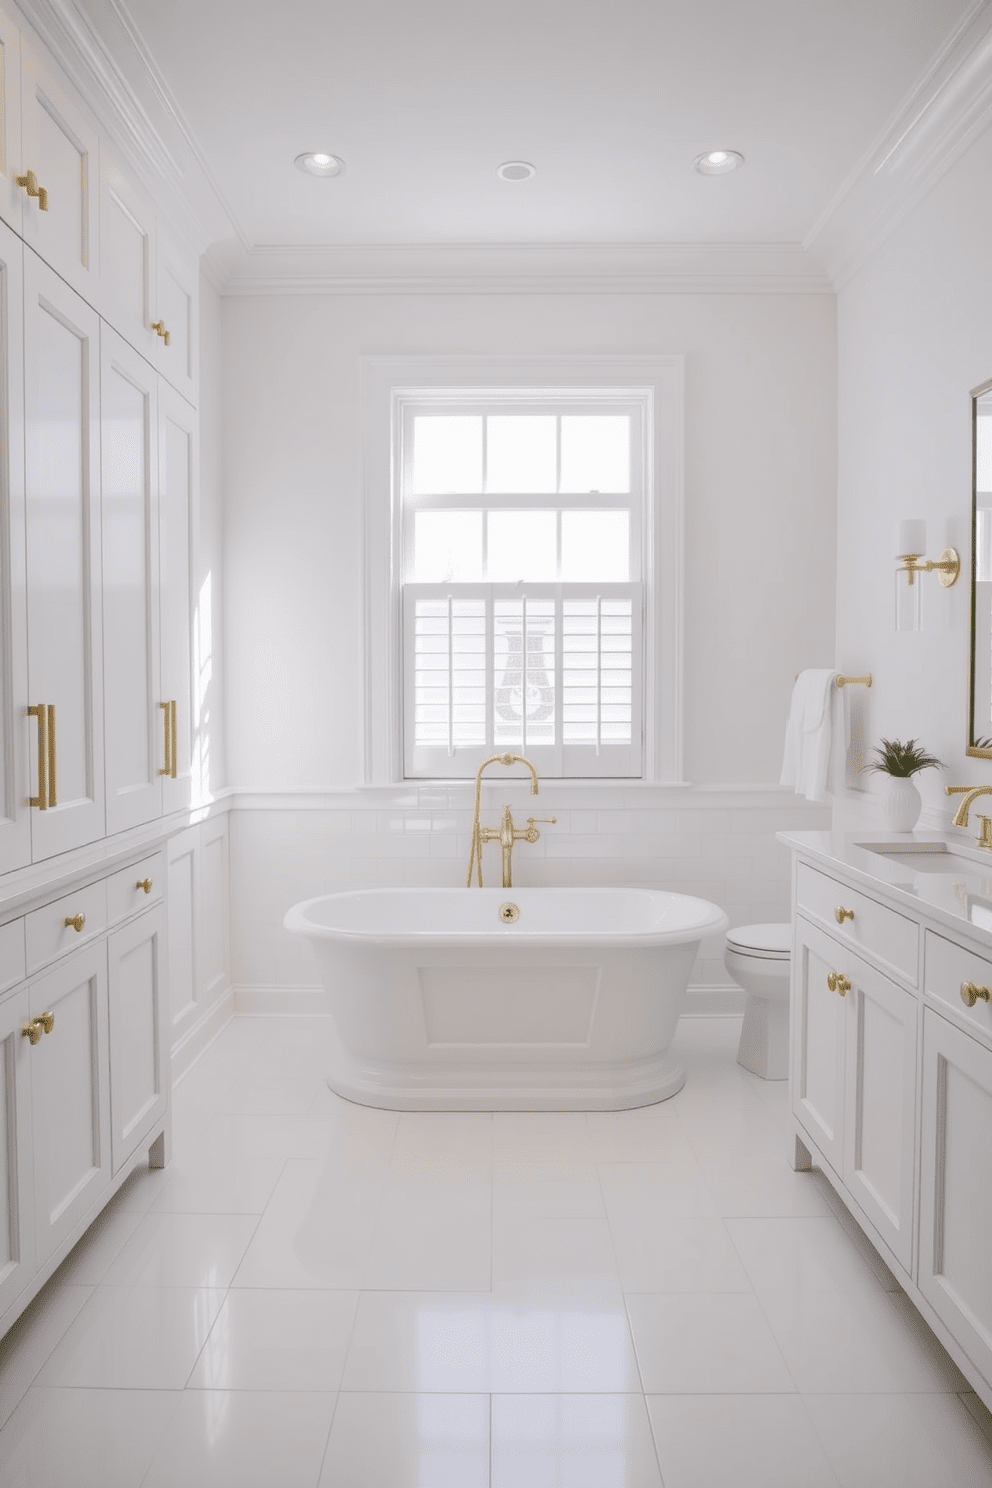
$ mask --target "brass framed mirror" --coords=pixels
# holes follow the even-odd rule
[[[992,380],[972,390],[972,585],[970,686],[967,755],[992,759]]]

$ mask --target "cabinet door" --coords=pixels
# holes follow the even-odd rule
[[[992,1381],[992,1282],[990,1278],[989,1237],[992,1232],[992,1152],[987,1135],[992,1126],[992,1052],[928,1008],[924,1010],[919,1285],[921,1292],[991,1385]]]
[[[106,325],[102,329],[101,405],[104,680],[107,832],[114,833],[154,819],[162,810],[162,770],[168,767],[171,750],[170,711],[162,706],[159,672],[159,642],[157,410],[157,375],[146,361]]]
[[[198,938],[200,919],[200,867],[199,826],[193,826],[171,837],[167,844],[168,883],[167,887],[168,959],[169,992],[168,1003],[169,1048],[174,1053],[197,1022],[200,1011],[197,982]]]
[[[195,406],[198,374],[198,330],[199,272],[197,258],[183,255],[170,241],[159,225],[156,244],[156,288],[152,320],[159,323],[157,366],[164,377]]]
[[[35,1273],[34,1194],[31,1149],[32,1142],[30,1084],[33,1050],[21,1031],[29,1020],[29,996],[26,989],[0,1001],[0,1317]]]
[[[196,597],[197,665],[193,666],[192,539],[196,528],[195,515],[197,459],[195,410],[163,381],[159,388],[159,470],[161,638],[161,695],[175,710],[175,759],[163,783],[165,812],[185,809],[192,800],[194,767],[199,776],[206,770],[206,742],[210,725],[206,713],[206,691],[210,676],[210,639],[209,592]],[[194,675],[198,681],[195,695],[192,684]]]
[[[101,146],[100,223],[101,312],[129,344],[151,360],[157,357],[158,336],[151,326],[153,318],[151,308],[155,293],[155,217],[150,205],[132,184],[105,147]]]
[[[25,241],[79,293],[91,304],[98,303],[98,208],[99,164],[98,139],[95,128],[53,64],[22,38],[22,154],[25,171],[30,169],[47,193],[47,210],[41,210],[39,198],[24,197],[22,227]]]
[[[31,1087],[38,1265],[70,1235],[111,1182],[110,1102],[108,1052],[107,955],[105,942],[74,954],[31,987],[30,1012],[33,1019],[52,1014],[52,1027],[31,1050]]]
[[[53,766],[55,804],[32,811],[32,851],[35,861],[104,836],[104,792],[99,473],[99,319],[93,311],[31,252],[25,253],[25,478],[29,704],[55,706],[55,725],[49,728],[50,751],[38,747],[43,720],[32,718],[29,751],[32,797],[40,799],[39,765]]]
[[[23,206],[25,199],[24,188],[16,184],[16,179],[22,172],[20,66],[20,33],[7,10],[0,8],[0,218],[17,232],[21,231]]]
[[[845,1139],[843,1179],[851,1194],[901,1262],[908,1275],[912,1273],[917,1031],[918,1002],[914,996],[862,962],[852,966],[852,987],[844,999],[847,1025]]]
[[[845,999],[827,981],[839,973],[849,977],[853,959],[848,951],[798,917],[792,972],[792,1109],[839,1176],[842,1172],[844,1149],[844,1084],[846,1037]]]
[[[11,230],[0,222],[0,451],[0,874],[24,865],[31,860],[28,754],[27,637],[24,556],[23,331],[22,307],[23,289],[21,242]]]
[[[108,950],[112,1141],[113,1167],[115,1174],[167,1109],[167,1050],[166,1052],[163,911],[160,907],[145,913],[109,937]]]

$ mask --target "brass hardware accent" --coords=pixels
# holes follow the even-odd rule
[[[37,1045],[42,1035],[42,1027],[38,1019],[34,1020],[21,1028],[21,1035],[27,1037],[32,1046]]]
[[[77,913],[65,918],[63,923],[65,927],[72,927],[77,933],[81,932],[85,924],[85,913]]]
[[[945,786],[945,795],[963,794],[963,798],[952,819],[952,824],[957,827],[965,827],[968,823],[970,808],[976,798],[984,794],[992,794],[992,785],[988,784],[972,788],[965,786]],[[982,823],[980,835],[976,842],[977,846],[992,850],[992,826],[989,818],[979,816]]]
[[[27,708],[27,715],[38,718],[38,777],[39,795],[29,798],[29,805],[44,810],[57,805],[56,770],[55,705],[38,704]]]
[[[992,998],[989,987],[979,987],[969,981],[961,983],[960,996],[967,1007],[974,1007],[979,1000],[989,1002]]]
[[[29,196],[38,199],[40,211],[48,211],[48,192],[46,188],[39,186],[34,171],[29,169],[25,174],[15,177],[14,181],[16,185],[24,188]]]
[[[863,685],[871,689],[873,683],[873,678],[871,674],[866,674],[855,676],[848,676],[841,674],[834,679],[835,686],[842,688],[847,685]]]
[[[150,893],[152,888],[152,879],[149,877],[136,882],[136,889],[143,890],[146,895]]]
[[[499,916],[501,920],[507,923],[515,922],[520,916],[520,911],[518,906],[511,902],[506,902],[499,907]]]
[[[840,973],[830,972],[827,976],[827,985],[829,990],[838,992],[842,997],[851,989],[852,983],[847,977]]]
[[[552,824],[556,824],[556,817],[544,818],[528,817],[527,820],[528,825],[527,830],[519,835],[521,839],[533,843],[539,840],[540,835],[534,824],[539,821]]]
[[[854,910],[839,906],[835,908],[834,917],[838,924],[843,924],[846,919],[854,920],[855,916]]]
[[[516,762],[523,763],[531,773],[531,794],[538,795],[538,779],[535,766],[524,757],[507,752],[487,758],[478,768],[475,781],[474,808],[470,857],[466,885],[472,886],[473,873],[476,873],[478,886],[483,886],[481,848],[484,842],[499,839],[503,845],[503,887],[512,887],[512,843],[527,834],[519,832],[514,826],[508,805],[504,810],[503,821],[500,829],[480,828],[481,785],[483,772],[492,762],[508,766]],[[526,839],[536,842],[537,836]]]
[[[898,555],[899,567],[896,572],[906,572],[909,584],[913,584],[917,573],[937,572],[939,581],[943,587],[952,587],[958,578],[960,570],[960,560],[956,549],[948,547],[941,552],[940,560],[930,560],[918,561],[923,555],[911,554]]]
[[[151,323],[151,327],[164,342],[166,346],[170,346],[171,340],[170,333],[167,329],[163,320],[159,320]]]
[[[178,752],[177,743],[177,706],[175,700],[162,702],[158,705],[163,711],[164,745],[165,764],[158,772],[160,776],[165,776],[175,779],[177,775]]]
[[[54,1013],[50,1011],[46,1011],[33,1021],[40,1026],[45,1034],[49,1034],[53,1031],[55,1023],[55,1017]]]

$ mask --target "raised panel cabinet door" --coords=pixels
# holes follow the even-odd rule
[[[157,327],[157,364],[160,371],[175,389],[195,405],[197,396],[198,368],[198,342],[199,270],[196,255],[184,255],[172,243],[159,225],[156,241],[156,284],[152,321]]]
[[[20,33],[9,12],[0,6],[0,218],[20,233],[26,189],[17,180],[25,174],[22,160],[20,70]]]
[[[32,854],[35,862],[102,837],[105,833],[100,548],[99,320],[96,314],[30,251],[25,253],[25,487],[29,705],[42,711],[29,719],[30,798],[38,804],[31,812]]]
[[[131,182],[105,146],[101,143],[100,164],[100,229],[101,313],[130,345],[152,360],[157,356],[158,336],[152,326],[155,273],[155,218],[149,203]]]
[[[19,238],[4,224],[0,222],[0,874],[25,865],[31,861],[28,751],[29,731],[27,683],[27,604],[25,575],[23,401],[23,250]]]
[[[922,1078],[922,1143],[918,1287],[920,1291],[992,1386],[992,1265],[989,1257],[992,1231],[992,1148],[987,1137],[992,1127],[992,1052],[929,1008],[924,1011]]]
[[[195,410],[163,380],[159,385],[159,462],[161,666],[161,698],[172,708],[170,770],[163,778],[163,809],[168,812],[186,808],[194,800],[202,800],[209,768],[213,665],[210,616],[211,576],[206,576],[199,592],[193,593],[193,535],[196,530],[197,468],[197,416]]]
[[[31,986],[30,1015],[49,1026],[31,1051],[31,1085],[37,1251],[39,1265],[68,1238],[111,1182],[110,1098],[108,1050],[107,945],[102,942],[76,953]]]
[[[22,155],[25,172],[30,170],[44,196],[25,196],[21,228],[26,242],[90,304],[99,302],[98,234],[99,186],[99,147],[96,129],[61,74],[35,47],[22,39],[21,58],[22,126]]]
[[[171,714],[160,688],[159,641],[159,537],[157,437],[157,373],[122,337],[104,325],[101,334],[102,585],[103,589],[104,692],[107,832],[114,833],[151,820],[161,814],[163,770],[168,770],[171,753]]]
[[[793,1048],[791,1085],[793,1112],[839,1176],[842,1172],[844,1145],[846,1022],[845,998],[831,982],[849,972],[849,954],[816,928],[798,918],[794,960],[791,1016]]]
[[[0,1319],[35,1273],[34,1182],[32,1163],[31,1092],[31,1057],[35,1051],[22,1031],[30,1022],[28,992],[24,990],[0,1001]]]
[[[160,907],[143,914],[108,938],[108,953],[112,1144],[113,1170],[115,1174],[167,1109],[168,1059],[166,1050],[163,911]]]
[[[849,1191],[901,1262],[908,1276],[912,1274],[913,1247],[918,999],[862,962],[852,965],[852,989],[846,994],[847,1018],[845,1145],[843,1177]]]

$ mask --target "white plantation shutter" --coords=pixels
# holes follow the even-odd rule
[[[537,585],[405,584],[403,618],[405,775],[416,778],[471,777],[486,756],[509,749],[527,755],[544,776],[637,777],[641,772],[641,585],[629,583]]]

